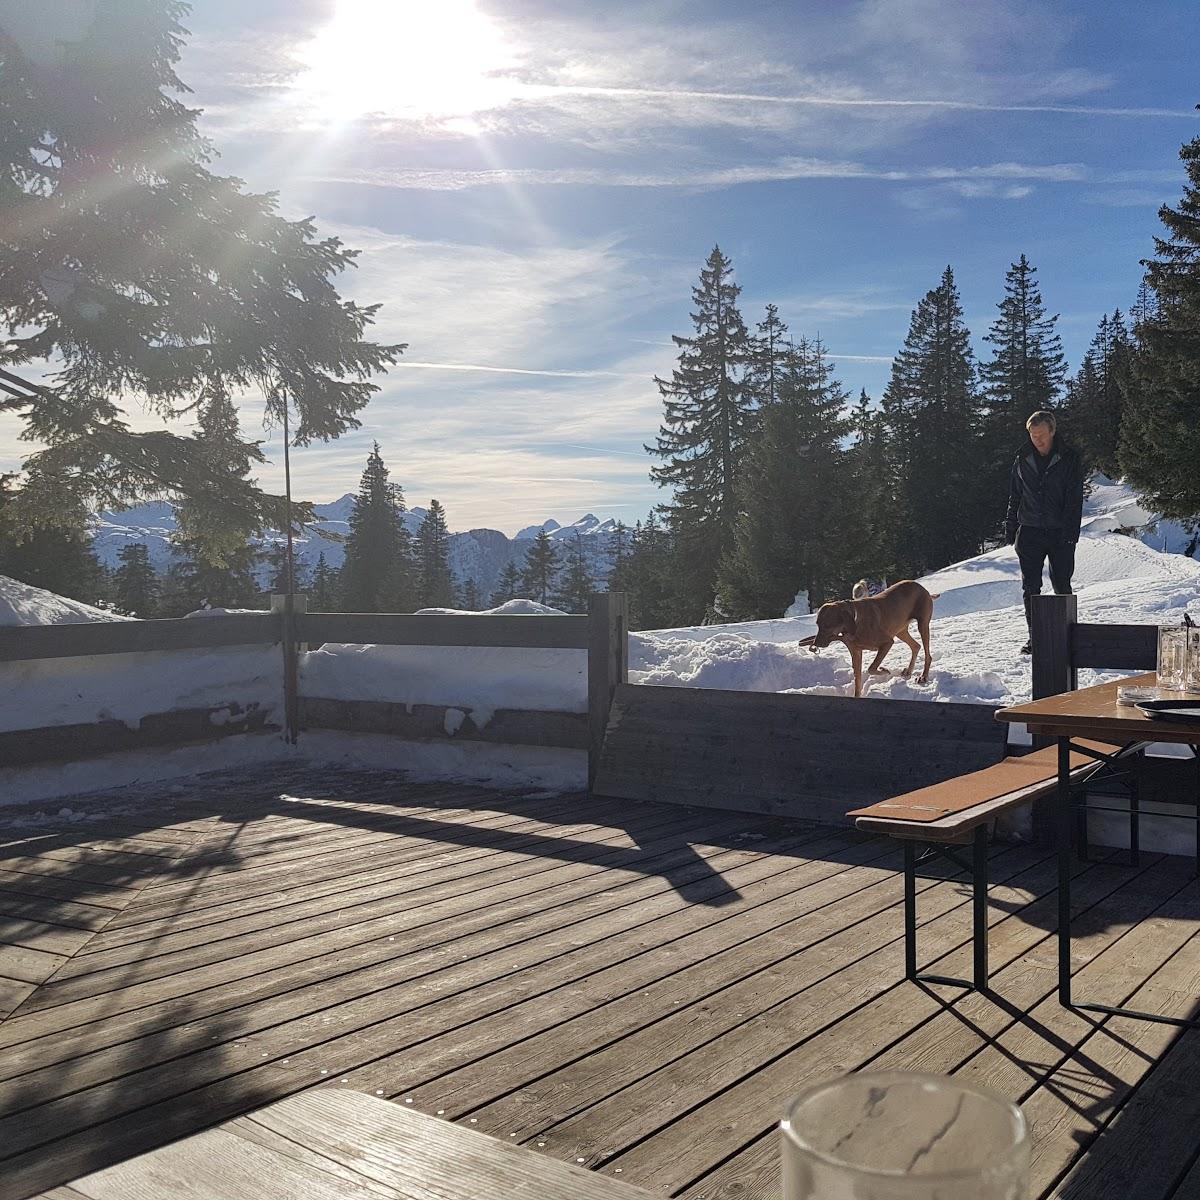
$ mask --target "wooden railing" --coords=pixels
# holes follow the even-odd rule
[[[273,644],[281,641],[282,627],[279,613],[266,612],[203,617],[36,626],[0,627],[0,662],[221,647],[255,644]]]
[[[1033,598],[1031,633],[1032,663],[1032,698],[1036,700],[1076,689],[1078,669],[1153,671],[1157,665],[1157,626],[1142,624],[1091,624],[1078,622],[1077,596],[1072,595],[1040,595]]]
[[[589,787],[594,779],[615,689],[627,679],[628,608],[623,594],[593,595],[587,616],[535,615],[444,615],[308,613],[304,597],[273,597],[271,612],[157,620],[0,628],[0,663],[253,645],[282,645],[284,732],[294,742],[304,727],[383,733],[424,740],[435,737],[587,749]],[[396,704],[368,697],[348,701],[300,695],[297,667],[300,646],[327,643],[446,647],[495,647],[587,651],[587,714],[501,709],[482,727],[460,712],[454,735],[447,732],[446,706]],[[265,723],[264,713],[240,709],[235,698],[212,709],[147,715],[138,730],[116,729],[117,721],[0,733],[0,766],[84,756],[103,750],[166,745],[226,733],[277,729]],[[233,709],[242,719],[213,724],[209,717]]]

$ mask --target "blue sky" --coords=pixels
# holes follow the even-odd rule
[[[1019,0],[873,0],[847,3],[451,0],[200,0],[186,23],[193,33],[180,69],[221,156],[216,167],[279,193],[285,214],[310,215],[363,252],[344,289],[356,298],[383,302],[378,336],[410,343],[403,365],[390,372],[357,434],[295,455],[296,492],[322,501],[353,489],[373,438],[414,505],[441,498],[454,529],[485,525],[508,531],[551,515],[566,523],[588,510],[634,521],[659,498],[642,445],[655,435],[661,406],[650,376],[671,370],[670,333],[689,333],[690,287],[714,242],[733,258],[748,322],[773,300],[794,332],[823,337],[848,388],[880,395],[915,302],[953,265],[978,353],[1009,263],[1025,252],[1035,265],[1074,370],[1102,312],[1132,302],[1163,202],[1176,202],[1184,180],[1177,149],[1197,132],[1193,15],[1178,1],[1029,3]],[[243,405],[248,431],[260,428],[252,396]],[[16,446],[0,429],[0,461]],[[260,478],[278,486],[275,465]]]

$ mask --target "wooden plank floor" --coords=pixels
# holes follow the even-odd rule
[[[307,1087],[353,1087],[661,1193],[705,1200],[779,1196],[775,1124],[786,1098],[809,1082],[865,1066],[954,1072],[1021,1101],[1034,1129],[1034,1196],[1199,1200],[1200,1034],[1123,1019],[1085,1019],[1055,1003],[1055,864],[1041,848],[999,844],[992,849],[991,939],[995,994],[963,996],[902,983],[899,856],[886,840],[737,813],[411,783],[382,772],[334,772],[296,766],[127,789],[77,805],[60,821],[5,809],[0,828],[0,942],[52,958],[0,1024],[0,1200],[18,1200]],[[1190,862],[1146,856],[1137,870],[1113,860],[1080,865],[1074,889],[1079,995],[1179,1014],[1200,1009],[1200,892]],[[968,972],[969,895],[960,881],[928,879],[919,898],[921,959]]]

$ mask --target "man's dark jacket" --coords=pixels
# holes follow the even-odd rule
[[[1081,527],[1084,483],[1082,461],[1078,451],[1056,438],[1049,455],[1039,468],[1039,453],[1030,441],[1014,460],[1010,477],[1010,492],[1005,531],[1008,542],[1014,541],[1018,526],[1031,526],[1058,532],[1065,542],[1078,542]]]

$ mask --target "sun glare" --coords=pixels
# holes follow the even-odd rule
[[[332,18],[298,54],[303,68],[296,85],[307,102],[328,120],[343,121],[369,113],[415,118],[463,118],[511,99],[518,85],[503,73],[515,64],[515,54],[496,24],[470,0],[339,0]]]

